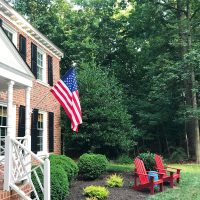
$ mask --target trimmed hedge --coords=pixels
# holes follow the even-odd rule
[[[51,178],[51,200],[62,200],[69,196],[69,185],[68,178],[66,173],[62,167],[55,164],[51,165],[51,170],[50,174]],[[41,200],[44,199],[43,196],[43,194],[38,183],[36,178],[34,174],[32,172],[32,180],[39,197]],[[37,168],[37,174],[42,184],[43,184],[43,175],[40,168]],[[33,199],[36,197],[32,193],[31,198]]]
[[[147,152],[145,153],[140,153],[138,157],[143,161],[146,169],[147,170],[149,171],[154,170],[155,166],[155,160],[154,158],[155,154],[153,153]]]
[[[95,179],[102,175],[106,170],[108,164],[108,160],[107,159],[104,155],[98,154],[88,154],[86,153],[81,156],[80,157],[78,162],[79,172],[79,176],[83,179],[87,180],[88,179],[90,180]]]
[[[69,196],[69,183],[67,175],[62,167],[63,166],[58,166],[57,164],[53,164],[51,168],[51,200],[62,200]]]
[[[65,171],[68,177],[69,183],[71,183],[72,179],[73,181],[76,176],[77,178],[78,173],[78,167],[76,163],[70,158],[64,155],[55,155],[51,154],[49,158],[52,165],[53,164],[58,165],[62,167]]]

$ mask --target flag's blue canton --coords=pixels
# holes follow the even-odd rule
[[[74,68],[72,68],[67,72],[69,73],[66,73],[62,79],[63,81],[67,86],[72,93],[77,90],[78,90],[76,77]]]

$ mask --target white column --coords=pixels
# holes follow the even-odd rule
[[[31,151],[31,141],[30,126],[30,114],[31,116],[30,107],[30,96],[31,88],[29,87],[27,87],[25,91],[26,102],[26,106],[25,121],[25,136],[27,141],[26,142],[26,148]],[[30,164],[27,165],[27,171],[30,172],[31,170],[31,155],[28,155],[26,158],[26,162]],[[30,175],[30,180],[31,178],[31,173]]]
[[[14,129],[13,124],[12,116],[13,114],[13,89],[14,81],[9,81],[8,84],[8,95],[7,102],[8,100],[7,107],[7,135],[12,137],[16,137],[13,134],[13,127]]]
[[[32,88],[28,87],[26,89],[26,108],[25,123],[25,134],[26,136],[30,136],[30,93],[31,89]]]
[[[12,171],[12,147],[11,138],[16,136],[13,135],[13,127],[14,129],[13,124],[12,116],[13,104],[13,89],[14,81],[9,81],[8,86],[8,95],[7,102],[8,100],[7,109],[7,135],[5,139],[5,166],[6,166],[4,174],[4,190],[9,191],[10,189],[10,184],[12,180],[11,181]]]

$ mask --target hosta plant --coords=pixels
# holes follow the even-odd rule
[[[91,197],[95,197],[99,200],[103,200],[107,198],[109,195],[109,193],[108,189],[104,188],[106,187],[99,186],[95,186],[91,185],[92,186],[89,186],[85,188],[84,189],[84,193],[82,193],[86,196]]]
[[[121,175],[114,174],[110,176],[109,176],[106,181],[106,184],[110,187],[122,187],[123,185],[123,177],[119,176]]]

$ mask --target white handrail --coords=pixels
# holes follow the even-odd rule
[[[37,188],[34,184],[31,177],[32,176],[34,175],[40,190],[43,197],[41,198],[44,200],[50,200],[50,162],[47,155],[43,160],[27,148],[27,145],[30,144],[28,140],[29,139],[25,137],[23,138],[16,138],[20,141],[18,141],[14,138],[9,137],[11,136],[6,136],[5,155],[5,162],[6,166],[5,171],[4,185],[4,189],[9,191],[10,189],[11,188],[15,190],[24,200],[29,200],[31,199],[29,195],[33,195],[35,200],[41,200],[38,194]],[[32,191],[32,193],[26,194],[24,192],[18,185],[18,183],[25,180],[31,187]],[[37,173],[39,168],[41,169],[41,172],[44,178],[43,179],[43,183]],[[39,164],[31,169],[32,158]]]
[[[44,161],[41,159],[35,154],[23,145],[19,142],[13,138],[10,138],[12,142],[14,142],[15,143],[26,151],[36,160],[40,162],[42,164],[44,164]]]

